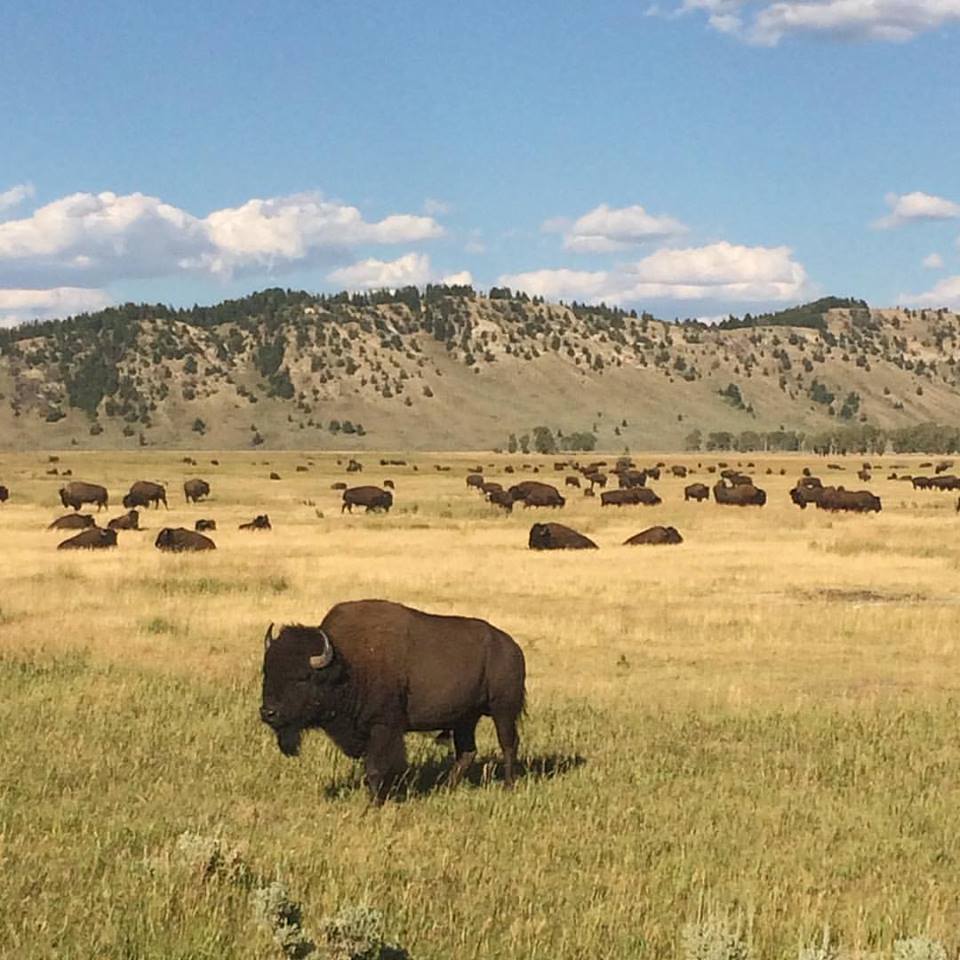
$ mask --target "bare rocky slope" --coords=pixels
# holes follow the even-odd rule
[[[274,289],[213,307],[184,310],[132,304],[95,314],[0,332],[0,442],[5,448],[122,447],[365,449],[492,449],[546,426],[561,448],[595,443],[598,450],[664,450],[737,444],[743,448],[815,446],[829,438],[932,431],[920,424],[960,424],[960,321],[951,312],[869,308],[863,302],[829,299],[771,316],[738,318],[716,327],[690,322],[678,324],[609,308],[554,304],[496,288],[484,297],[465,287],[433,287],[370,295],[325,297]]]

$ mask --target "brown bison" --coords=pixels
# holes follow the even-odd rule
[[[395,482],[391,479],[385,479],[383,482],[384,489],[395,490]]]
[[[674,476],[680,478],[685,478],[688,472],[686,467],[682,465],[674,465],[671,467],[671,471]]]
[[[565,499],[554,486],[538,481],[529,480],[521,482],[509,488],[508,492],[514,502],[522,502],[525,507],[549,507],[556,508],[565,506]]]
[[[406,765],[404,733],[452,730],[456,757],[448,782],[454,786],[470,766],[476,753],[475,730],[480,716],[492,716],[504,761],[506,786],[512,786],[519,739],[517,725],[525,705],[525,661],[521,649],[509,635],[481,619],[429,614],[381,599],[339,603],[328,612],[319,626],[285,625],[274,635],[272,624],[265,635],[261,719],[274,731],[280,751],[287,756],[298,755],[303,730],[321,728],[348,757],[364,758],[367,788],[374,802],[382,803]]]
[[[569,527],[558,523],[536,523],[531,527],[528,543],[530,549],[539,550],[564,550],[597,549],[597,545],[590,539]]]
[[[96,504],[98,511],[108,506],[108,492],[103,486],[77,481],[72,481],[58,491],[62,505],[78,511],[83,504],[88,503]]]
[[[489,503],[500,507],[508,513],[512,512],[514,500],[507,491],[500,489],[491,492],[487,498]]]
[[[253,520],[239,525],[238,529],[249,531],[257,531],[272,530],[272,526],[269,519],[268,515],[264,514],[255,516]]]
[[[351,458],[348,463],[346,468],[346,472],[350,473],[363,471],[363,465],[358,461],[352,458]]]
[[[710,492],[708,486],[702,483],[694,483],[684,488],[684,501],[694,500],[700,502],[709,499]]]
[[[188,503],[196,503],[210,494],[210,485],[204,480],[197,478],[186,481],[183,486],[185,499]]]
[[[76,513],[65,515],[53,521],[47,528],[49,530],[78,530],[85,529],[96,526],[95,518],[91,515],[85,515]]]
[[[580,488],[581,486],[580,479],[575,476],[565,476],[565,486]]]
[[[337,481],[332,484],[331,487],[332,490],[346,490],[348,485],[342,481]]]
[[[480,489],[484,495],[489,498],[490,495],[495,492],[502,492],[503,488],[500,483],[491,481],[486,481]]]
[[[481,473],[469,473],[466,478],[466,486],[479,489],[483,486],[484,478]]]
[[[139,530],[139,512],[135,509],[130,509],[126,515],[109,520],[108,528],[112,530]]]
[[[601,494],[601,506],[615,505],[619,507],[626,505],[658,505],[663,501],[652,489],[644,487],[634,487],[634,488],[605,491]]]
[[[198,532],[216,531],[217,527],[216,521],[212,519],[198,519],[195,523],[194,529]]]
[[[880,498],[867,491],[849,491],[841,487],[827,487],[822,489],[819,497],[816,501],[816,506],[821,509],[833,512],[843,511],[858,512],[880,512],[882,508]]]
[[[714,486],[713,490],[715,501],[721,505],[752,506],[763,506],[766,502],[766,491],[749,484],[743,484],[728,486],[721,480]]]
[[[601,472],[590,472],[584,474],[584,478],[589,481],[592,487],[599,486],[601,489],[606,487],[608,480],[607,475]]]
[[[363,506],[367,513],[379,511],[389,512],[393,504],[393,495],[388,491],[375,486],[361,486],[347,489],[343,493],[342,500],[341,513],[345,511],[352,513],[353,506]]]
[[[150,481],[137,481],[131,487],[128,493],[123,498],[122,503],[125,509],[140,508],[148,508],[151,504],[158,509],[161,501],[167,509],[168,507],[164,485]]]
[[[167,552],[184,552],[216,550],[215,543],[209,538],[200,533],[183,528],[164,528],[159,533],[155,541],[155,547],[159,550]]]
[[[621,489],[632,489],[645,486],[647,475],[647,471],[642,470],[628,469],[619,473],[618,478],[618,484]]]
[[[6,503],[9,498],[9,491],[7,487],[3,485],[0,485],[0,504]]]
[[[627,539],[623,545],[671,545],[683,543],[683,538],[673,526],[653,526]]]
[[[57,546],[57,550],[88,549],[100,549],[117,547],[117,531],[95,527],[91,527],[62,542]]]

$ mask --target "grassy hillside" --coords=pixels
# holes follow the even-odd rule
[[[213,307],[184,310],[132,304],[95,314],[0,333],[0,437],[7,448],[185,446],[214,448],[365,449],[488,449],[506,446],[511,432],[519,438],[541,424],[557,435],[592,434],[598,449],[680,449],[694,442],[724,446],[724,434],[747,435],[746,448],[761,446],[749,435],[793,430],[807,437],[853,427],[890,430],[927,422],[960,421],[960,323],[949,311],[874,310],[859,301],[828,299],[770,316],[733,318],[715,328],[692,322],[677,324],[608,308],[550,304],[501,289],[484,298],[467,287],[429,287],[382,294],[326,297],[273,289]]]

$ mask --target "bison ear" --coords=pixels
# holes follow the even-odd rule
[[[333,648],[326,633],[321,630],[319,632],[323,642],[323,647],[320,654],[311,656],[309,661],[311,668],[319,670],[328,667],[333,658]]]
[[[266,632],[264,639],[264,650],[266,651],[270,646],[274,638],[273,635],[273,623],[271,622]]]

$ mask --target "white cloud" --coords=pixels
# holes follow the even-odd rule
[[[924,293],[916,294],[901,294],[898,301],[908,306],[960,309],[960,276],[954,276],[940,280],[931,290]]]
[[[388,245],[423,240],[442,235],[442,227],[431,217],[397,213],[378,221],[367,221],[356,207],[328,200],[314,193],[267,199],[252,199],[238,207],[218,210],[202,218],[152,197],[137,193],[124,196],[106,192],[98,194],[78,193],[44,205],[27,218],[0,223],[0,284],[11,286],[52,285],[75,279],[93,285],[120,279],[159,277],[181,272],[227,275],[244,271],[280,268],[314,261],[342,259],[348,249],[363,245]]]
[[[409,285],[423,286],[431,279],[430,258],[424,254],[410,253],[391,261],[384,261],[373,258],[369,258],[331,272],[327,278],[330,282],[341,285],[350,290],[375,289],[393,289]]]
[[[29,183],[15,185],[4,191],[0,192],[0,214],[16,207],[26,200],[33,197],[35,192],[33,185]]]
[[[559,232],[564,234],[564,249],[581,252],[609,252],[621,250],[652,240],[662,240],[680,235],[686,231],[685,225],[668,216],[651,215],[640,205],[614,209],[604,203],[571,222],[563,218],[553,218],[545,221],[541,228],[543,232]]]
[[[470,271],[465,270],[446,275],[441,279],[441,283],[452,286],[462,285],[467,286],[473,286],[474,280]]]
[[[106,291],[97,289],[68,287],[50,289],[0,289],[0,325],[8,326],[32,320],[67,316],[73,314],[101,310],[113,301]]]
[[[807,274],[803,266],[792,258],[792,251],[786,247],[749,247],[722,242],[705,246],[681,249],[662,249],[639,261],[621,265],[610,271],[543,270],[502,276],[499,283],[546,297],[624,303],[658,299],[679,300],[720,300],[730,302],[774,302],[795,300],[809,291]]]
[[[452,208],[450,204],[444,201],[434,198],[427,198],[423,205],[424,213],[431,217],[444,215],[450,213]]]
[[[903,195],[887,194],[885,201],[890,208],[890,213],[874,222],[873,226],[878,229],[890,229],[914,222],[945,220],[960,218],[960,204],[940,197],[918,191]]]
[[[923,266],[928,269],[940,269],[945,265],[942,256],[937,253],[930,253],[922,262]]]
[[[753,44],[775,46],[786,36],[803,33],[848,40],[904,42],[922,33],[960,20],[960,0],[683,0],[676,12],[702,11],[707,14],[710,25],[718,31],[736,35]]]

